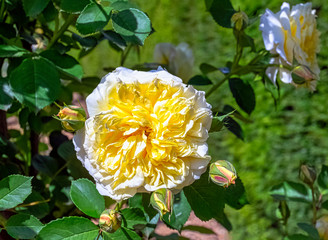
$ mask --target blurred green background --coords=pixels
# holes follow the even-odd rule
[[[328,5],[319,0],[314,0],[313,7],[317,9],[318,21],[318,27],[321,32],[321,51],[319,57],[319,64],[322,69],[317,91],[312,94],[307,89],[296,89],[292,86],[281,84],[281,96],[276,108],[270,93],[266,91],[262,83],[254,81],[254,75],[246,76],[254,88],[256,95],[256,107],[250,118],[254,123],[240,123],[245,133],[245,142],[240,140],[226,130],[211,135],[209,140],[210,154],[214,160],[225,159],[233,163],[245,185],[250,204],[240,210],[226,209],[227,214],[233,225],[232,239],[277,239],[281,237],[281,230],[274,213],[279,203],[273,201],[269,194],[271,187],[285,180],[298,181],[298,168],[301,163],[306,162],[314,164],[318,167],[323,163],[327,163],[328,149],[328,134],[327,130],[328,116],[327,110],[328,106],[327,95],[328,88],[326,79],[327,75],[326,67],[328,62],[327,40],[328,20]],[[154,48],[157,43],[164,42],[169,42],[177,45],[181,42],[187,42],[192,49],[195,57],[194,74],[200,73],[199,65],[204,62],[220,67],[233,58],[235,43],[231,29],[225,29],[217,25],[206,10],[204,0],[134,0],[136,4],[149,15],[155,31],[146,41],[144,47],[140,48],[140,58],[134,49],[125,64],[126,67],[131,67],[137,63],[152,62]],[[107,42],[103,41],[92,53],[80,59],[85,72],[85,76],[96,76],[101,77],[107,73],[103,68],[110,67],[119,67],[121,54],[110,48]],[[264,12],[265,8],[269,8],[275,12],[279,11],[282,1],[276,0],[255,1],[251,0],[230,0],[236,10],[240,9],[256,20],[247,30],[248,34],[254,38],[257,50],[264,47],[261,36],[261,32],[258,30],[259,20],[258,16]],[[226,82],[209,100],[213,107],[222,109],[223,105],[228,104],[238,109]],[[306,221],[309,212],[305,205],[295,204],[291,206],[292,219],[289,223],[289,231],[296,232],[296,221]],[[219,81],[222,76],[213,74],[214,81]],[[245,51],[246,58],[253,55]],[[302,1],[290,1],[292,5]]]

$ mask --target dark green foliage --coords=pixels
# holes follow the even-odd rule
[[[101,213],[105,210],[105,201],[103,197],[98,192],[94,183],[87,179],[79,179],[74,181],[73,180],[70,192],[70,196],[75,205],[83,212],[89,216],[96,218],[99,218]]]
[[[21,213],[13,216],[9,218],[6,224],[6,229],[9,235],[13,237],[13,238],[26,239],[31,239],[35,237],[40,231],[43,227],[43,225],[37,218],[32,215],[30,215]]]
[[[58,219],[47,224],[40,232],[37,237],[38,240],[44,240],[53,239],[51,240],[70,239],[74,240],[83,239],[94,239],[97,237],[99,229],[97,226],[88,219],[80,217],[67,217]]]
[[[230,0],[205,0],[206,8],[211,14],[213,18],[219,25],[223,27],[230,28],[231,26],[231,18],[235,11],[232,6]]]
[[[60,81],[58,72],[54,64],[44,58],[40,57],[38,58],[29,58],[25,60],[14,70],[10,76],[10,84],[13,92],[16,98],[23,104],[29,107],[35,111],[38,111],[44,107],[50,104],[59,96],[60,90]]]
[[[231,78],[230,80],[229,78],[229,83],[230,91],[232,92],[233,96],[240,107],[244,111],[249,114],[254,110],[255,106],[255,96],[254,91],[250,84],[243,81],[242,79],[238,78]]]
[[[12,175],[5,178],[0,181],[0,210],[4,210],[15,207],[16,206],[21,203],[30,195],[32,191],[31,182],[32,177],[28,177],[20,175]]]

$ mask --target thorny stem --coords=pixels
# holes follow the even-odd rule
[[[53,37],[50,41],[50,43],[49,43],[47,48],[50,49],[58,40],[61,36],[67,29],[73,21],[74,21],[75,17],[72,13],[71,15],[69,15],[67,19],[66,19],[64,23],[58,31],[59,32],[55,32]]]

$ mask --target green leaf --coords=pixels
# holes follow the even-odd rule
[[[23,213],[19,213],[9,218],[5,226],[8,233],[8,234],[14,238],[25,239],[31,239],[35,237],[41,230],[43,228],[43,224],[35,217],[32,215],[25,214]]]
[[[181,191],[181,192],[175,195],[174,198],[173,210],[171,214],[171,217],[168,213],[163,216],[163,220],[165,224],[169,226],[169,227],[177,230],[180,232],[188,219],[190,215],[191,211],[191,206],[190,206],[186,197],[183,191]]]
[[[190,225],[183,227],[182,230],[187,230],[201,233],[206,234],[215,234],[212,230],[205,227],[194,225]]]
[[[299,228],[300,228],[308,234],[312,239],[319,240],[320,238],[318,231],[315,227],[310,224],[306,223],[299,223],[297,224]]]
[[[114,10],[120,11],[125,10],[131,8],[136,8],[135,4],[132,4],[131,2],[124,0],[110,0],[112,3],[112,5],[111,5]]]
[[[232,6],[230,0],[205,0],[206,8],[211,14],[213,18],[220,26],[228,28],[231,28],[231,18],[235,11]]]
[[[83,75],[83,71],[82,67],[76,59],[69,55],[65,54],[61,54],[57,51],[53,50],[49,50],[42,52],[40,55],[45,58],[49,60],[56,65],[59,70],[61,70],[68,74],[73,76],[77,78],[77,79],[81,79]]]
[[[232,78],[230,79],[229,80],[229,86],[234,98],[241,109],[245,111],[246,113],[251,114],[255,107],[255,95],[253,89],[250,84],[245,82],[241,79],[237,78]]]
[[[15,38],[16,36],[16,31],[14,27],[13,28],[13,24],[4,23],[0,23],[0,36],[2,35],[4,37],[8,39]]]
[[[94,33],[103,29],[107,24],[110,18],[110,13],[112,9],[110,6],[108,6],[104,7],[98,4],[93,2],[93,3],[88,4],[83,10],[78,18],[76,23],[76,27],[79,32],[84,35]]]
[[[328,210],[328,200],[324,201],[321,205],[321,207],[327,210]]]
[[[0,58],[13,57],[22,57],[30,54],[30,52],[25,49],[12,45],[0,45]]]
[[[320,173],[318,177],[318,185],[324,190],[328,190],[328,166],[324,165],[322,165],[322,168]]]
[[[105,38],[106,39],[108,40],[110,44],[114,49],[119,50],[121,51],[125,49],[127,45],[124,39],[117,33],[111,30],[107,30],[109,31],[103,31],[102,33]]]
[[[240,178],[238,177],[235,182],[236,183],[231,185],[227,188],[225,188],[225,200],[227,204],[231,207],[236,209],[240,209],[244,206],[249,203],[247,199],[245,189],[243,184]]]
[[[44,202],[39,204],[33,206],[23,207],[16,207],[15,210],[21,213],[31,214],[40,219],[46,216],[49,212],[49,205],[45,202],[42,201],[46,201],[45,200],[39,192],[33,191],[32,192],[26,199],[25,198],[24,204],[28,204],[33,202]]]
[[[205,75],[212,72],[217,71],[219,71],[219,68],[218,68],[206,63],[202,63],[200,66],[200,68],[201,72]]]
[[[146,225],[147,223],[144,213],[140,208],[128,208],[121,210],[121,211],[124,221],[124,227],[128,228],[133,229],[135,225]]]
[[[286,181],[282,183],[275,186],[271,189],[270,194],[273,198],[280,201],[287,200],[298,202],[312,203],[312,199],[311,190],[307,187],[302,184],[288,181]]]
[[[141,240],[142,238],[135,232],[131,230],[124,227],[122,227],[118,229],[118,230],[113,233],[111,233],[103,232],[103,236],[104,240]]]
[[[193,77],[188,81],[189,86],[190,85],[208,85],[212,84],[211,80],[205,76],[201,75],[197,75]]]
[[[223,211],[221,212],[216,216],[213,218],[217,221],[224,227],[229,231],[233,230],[232,229],[232,226],[229,220],[224,212]]]
[[[184,193],[191,207],[195,213],[197,217],[204,221],[210,220],[212,218],[220,214],[223,210],[225,201],[224,198],[224,188],[220,187],[209,181],[208,175],[208,171],[201,175],[200,179],[196,181],[191,185],[184,188]]]
[[[73,33],[72,34],[72,39],[73,39],[79,42],[82,46],[87,48],[91,48],[96,46],[98,42],[97,38],[89,36],[87,37],[83,37],[77,34]]]
[[[233,111],[224,115],[219,116],[215,116],[213,117],[211,127],[209,132],[217,132],[221,130],[224,125],[224,120],[229,116],[232,114],[233,114],[234,110]]]
[[[44,58],[40,57],[41,58],[33,58],[26,59],[11,73],[10,78],[10,84],[13,92],[16,98],[22,103],[35,110],[39,110],[46,106],[50,104],[59,96],[60,90],[60,80],[58,72],[53,64]]]
[[[61,0],[60,7],[60,8],[66,12],[73,13],[78,13],[82,11],[90,2],[90,0]]]
[[[10,87],[7,79],[2,79],[0,76],[0,110],[5,110],[5,111],[9,109],[13,101],[13,95],[12,91]]]
[[[10,175],[0,181],[0,211],[3,210],[7,209],[12,208],[23,202],[32,191],[32,188],[31,183],[32,177],[28,177],[20,175]]]
[[[238,122],[237,122],[231,117],[226,117],[224,121],[224,126],[237,137],[242,140],[244,140],[244,134],[242,129]]]
[[[25,12],[27,16],[31,16],[33,17],[37,15],[43,11],[48,4],[50,0],[23,0],[23,7]]]
[[[301,234],[292,234],[294,235],[290,235],[284,238],[284,240],[310,240],[308,236]]]
[[[56,173],[58,169],[58,165],[56,160],[53,158],[49,156],[35,155],[32,159],[32,166],[38,171],[48,176],[52,177]]]
[[[79,209],[87,215],[95,218],[99,218],[101,214],[105,209],[105,201],[103,196],[99,194],[99,193],[94,183],[87,179],[79,179],[74,181],[73,181],[71,186],[70,195],[73,202]]]
[[[60,145],[57,151],[60,157],[61,157],[68,162],[68,166],[67,167],[71,176],[75,179],[82,178],[88,178],[89,180],[93,180],[93,179],[89,174],[87,170],[83,167],[81,162],[77,159],[76,154],[73,143],[70,141],[66,141]]]
[[[152,30],[150,21],[147,15],[143,12],[139,10],[134,8],[130,8],[125,10],[113,13],[112,18],[113,27],[115,31],[122,36],[125,41],[135,43],[133,44],[143,45],[145,40],[151,32]]]
[[[55,220],[47,224],[39,233],[37,237],[38,240],[85,240],[94,239],[97,237],[99,229],[97,226],[88,219],[81,217],[65,217],[60,219]]]

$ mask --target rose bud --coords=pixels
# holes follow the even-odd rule
[[[317,176],[316,177],[316,172],[314,168],[309,166],[305,164],[302,164],[300,168],[299,175],[300,179],[305,183],[311,186],[313,185],[315,181]]]
[[[107,232],[112,233],[114,232],[121,227],[122,219],[120,213],[114,210],[108,209],[107,209],[103,211],[99,219],[99,225],[102,230]]]
[[[73,132],[78,130],[84,127],[84,123],[86,120],[86,114],[83,108],[77,106],[71,105],[63,107],[59,107],[61,108],[58,114],[54,118],[61,121],[62,125],[62,126],[66,131]]]
[[[247,14],[245,12],[241,11],[234,13],[231,19],[232,22],[234,27],[237,31],[240,31],[246,28],[248,25],[249,20]]]
[[[150,201],[151,204],[160,214],[162,218],[166,213],[170,213],[172,212],[173,200],[174,200],[173,195],[171,191],[167,189],[160,189],[152,193]]]
[[[235,169],[233,165],[229,162],[224,160],[219,160],[214,163],[211,164],[209,174],[212,181],[216,184],[220,186],[227,187],[232,184],[235,184],[235,179],[237,178],[237,174]]]

